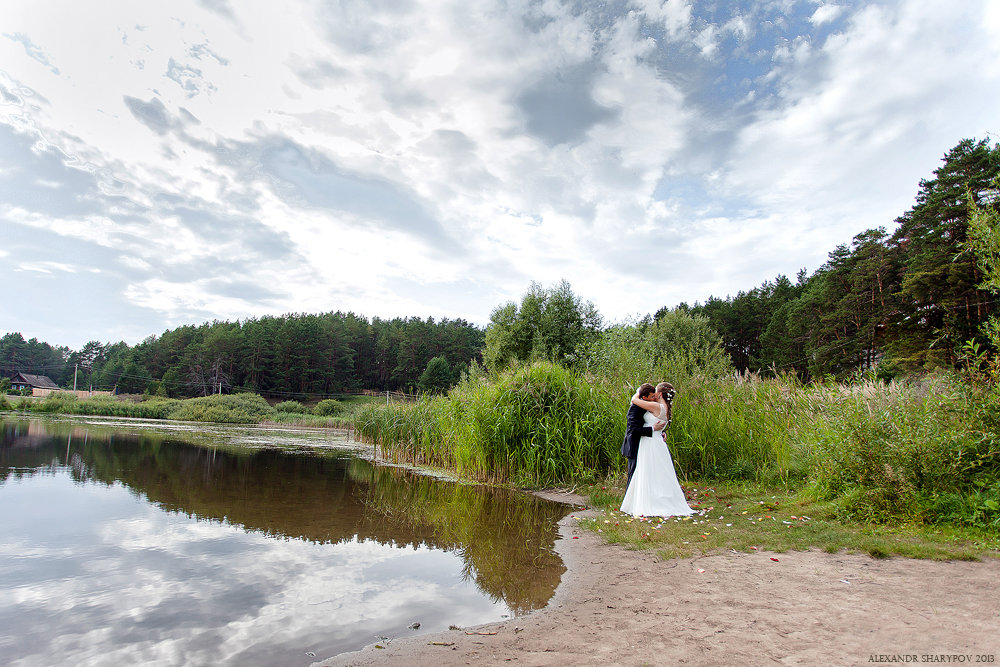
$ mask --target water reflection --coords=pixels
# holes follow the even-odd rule
[[[412,621],[421,621],[423,630],[446,629],[449,624],[469,625],[544,606],[565,568],[552,550],[556,521],[566,513],[564,507],[519,494],[445,482],[342,455],[307,455],[271,450],[205,448],[164,437],[33,421],[4,421],[0,449],[0,527],[0,625],[8,631],[0,639],[0,655],[21,656],[27,664],[49,664],[55,656],[74,655],[77,663],[245,664],[309,664],[308,650],[322,657],[362,646],[379,634],[398,637]]]

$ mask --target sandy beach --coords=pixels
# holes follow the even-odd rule
[[[651,553],[604,544],[599,535],[577,528],[578,518],[590,515],[580,510],[562,520],[557,548],[568,569],[548,607],[524,616],[472,628],[408,637],[314,663],[314,667],[353,665],[670,665],[749,665],[996,664],[1000,659],[1000,560],[935,562],[897,558],[878,560],[862,554],[808,552],[729,552],[664,562]],[[554,499],[581,504],[579,496],[553,495]]]

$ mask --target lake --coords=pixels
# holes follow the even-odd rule
[[[570,508],[518,492],[447,481],[396,467],[371,464],[343,434],[98,419],[18,419],[0,416],[0,657],[5,665],[304,665],[381,640],[490,622],[545,606],[566,569],[553,548],[558,522]]]

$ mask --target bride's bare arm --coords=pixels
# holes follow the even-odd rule
[[[641,399],[636,395],[631,400],[632,404],[639,406],[656,415],[659,415],[660,411],[660,405],[658,402]]]

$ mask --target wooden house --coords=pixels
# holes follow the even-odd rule
[[[18,372],[11,380],[11,388],[15,390],[20,390],[29,389],[33,391],[36,389],[59,390],[59,388],[49,377],[41,375],[34,375]]]

